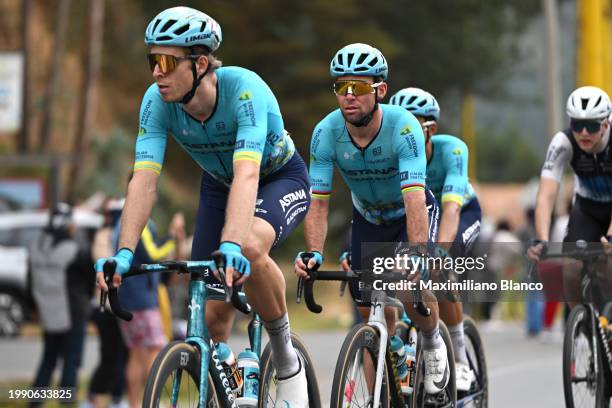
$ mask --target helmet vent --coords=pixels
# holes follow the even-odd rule
[[[172,20],[168,20],[161,29],[160,31],[162,32],[166,32],[169,28],[177,22],[177,20],[171,19]]]
[[[208,22],[204,21],[202,23],[199,31],[202,32],[204,31],[207,25],[207,23]]]
[[[405,96],[401,96],[398,101],[398,105],[402,105],[405,99]]]
[[[602,101],[602,97],[600,95],[596,102],[594,106],[597,107],[595,106],[599,106],[600,102]]]
[[[176,35],[180,35],[187,31],[189,28],[189,24],[186,24],[182,26],[174,31],[175,36]]]
[[[157,27],[161,21],[161,19],[157,19],[153,27],[152,32],[156,32],[155,31]]]
[[[358,57],[356,64],[362,64],[365,60],[367,56],[368,55],[362,54]]]
[[[583,111],[584,110],[586,110],[588,103],[589,99],[587,98],[581,98],[581,103]]]
[[[371,60],[369,64],[370,66],[371,67],[377,66],[376,65],[378,62],[378,58],[374,58],[372,61]]]
[[[347,54],[347,59],[348,59],[346,63],[347,66],[351,66],[353,58],[354,58],[354,53],[351,53]]]
[[[420,108],[421,107],[425,106],[427,102],[426,100],[423,100],[417,104]]]
[[[157,37],[157,41],[159,41],[159,42],[172,40],[172,37],[167,35],[163,35],[165,36],[161,36]]]
[[[408,102],[409,106],[410,105],[418,98],[415,96],[411,96]]]

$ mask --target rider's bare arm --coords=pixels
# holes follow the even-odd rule
[[[560,183],[554,179],[546,177],[542,177],[540,183],[536,199],[535,220],[536,238],[544,241],[548,241],[552,214],[559,189]]]
[[[221,241],[231,241],[243,246],[251,225],[253,220],[258,187],[260,167],[258,163],[248,160],[235,160],[233,165],[234,177],[231,186],[226,211],[226,219],[222,234]]]
[[[407,231],[410,243],[414,243],[423,244],[428,242],[428,229],[429,225],[428,218],[428,213],[426,207],[425,191],[422,189],[405,192],[403,194],[404,205],[406,212]]]
[[[325,199],[313,199],[309,210],[305,218],[304,225],[305,238],[307,247],[309,251],[320,251],[322,254],[326,237],[328,224],[329,200]]]
[[[157,198],[157,184],[159,176],[157,172],[146,170],[137,170],[134,174],[128,186],[128,190],[124,207],[121,218],[121,225],[119,243],[119,248],[127,248],[134,251],[140,238],[142,232],[151,214],[152,210]]]
[[[460,220],[461,206],[460,204],[454,201],[447,201],[442,203],[442,215],[439,228],[438,242],[447,244],[445,249],[449,249],[456,236]]]

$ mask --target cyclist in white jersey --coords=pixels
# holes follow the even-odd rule
[[[536,202],[535,217],[536,238],[528,250],[528,257],[537,261],[548,245],[551,218],[565,166],[570,165],[575,175],[574,192],[574,204],[572,208],[564,241],[569,244],[582,240],[589,242],[600,242],[605,245],[612,240],[612,147],[609,118],[612,113],[612,108],[609,96],[601,89],[591,86],[584,86],[573,91],[567,100],[566,111],[570,119],[570,127],[557,133],[550,143],[542,170]],[[563,270],[565,295],[572,307],[580,300],[579,272],[582,265],[577,261],[565,265]]]

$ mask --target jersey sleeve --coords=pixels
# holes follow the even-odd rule
[[[463,206],[465,193],[468,185],[468,150],[467,145],[457,138],[456,142],[446,145],[443,153],[444,165],[446,171],[446,175],[442,192],[441,199],[442,203],[451,201]]]
[[[424,190],[427,160],[426,159],[424,134],[418,120],[411,114],[405,112],[395,130],[394,141],[395,149],[399,159],[400,185],[402,193],[413,191]]]
[[[260,165],[266,142],[267,132],[268,98],[270,97],[266,94],[267,86],[264,84],[242,82],[238,87],[236,92],[233,97],[236,98],[235,103],[235,112],[237,120],[237,131],[233,161],[244,160],[250,160]]]
[[[553,138],[548,148],[544,164],[541,173],[541,178],[550,178],[560,182],[562,177],[565,166],[570,162],[572,154],[572,148],[571,143],[563,132],[558,132]]]
[[[146,92],[141,104],[140,115],[140,125],[135,148],[135,161],[133,171],[148,170],[160,174],[164,158],[167,141],[169,109],[167,105],[161,98],[157,90],[157,85],[153,84]]]
[[[309,165],[311,184],[311,192],[312,198],[319,199],[327,199],[331,196],[333,176],[334,160],[334,154],[333,135],[320,124],[315,129],[311,140],[310,153],[310,167]]]

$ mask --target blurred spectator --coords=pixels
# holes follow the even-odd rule
[[[93,310],[91,319],[97,327],[99,336],[100,354],[99,362],[91,378],[87,400],[80,408],[90,408],[102,406],[103,396],[110,394],[112,399],[108,408],[127,408],[127,403],[121,400],[125,391],[125,369],[127,357],[127,347],[121,335],[117,319],[108,309],[101,311],[98,304],[99,294],[99,289],[93,299]],[[103,206],[104,224],[96,233],[92,247],[92,259],[98,259],[104,257],[111,257],[114,253],[112,243],[112,232],[119,219],[123,205],[123,200],[115,199],[108,199]]]
[[[78,387],[77,374],[80,365],[85,335],[85,327],[89,311],[89,303],[94,290],[95,275],[93,271],[90,249],[81,245],[74,239],[75,227],[72,220],[72,208],[64,203],[58,203],[51,213],[49,223],[40,236],[33,241],[29,249],[32,293],[39,315],[43,331],[44,349],[40,365],[33,383],[31,387],[49,387],[58,358],[62,359],[63,363],[60,387]],[[41,404],[32,402],[29,406],[38,406]]]
[[[496,230],[491,239],[491,243],[487,263],[489,275],[487,281],[490,282],[497,282],[501,279],[508,279],[516,275],[518,270],[518,264],[517,259],[522,255],[522,247],[518,238],[512,231],[509,223],[507,219],[502,219],[497,222]],[[482,314],[484,319],[487,323],[485,328],[494,328],[498,322],[494,320],[496,302],[492,298],[490,300],[482,303]]]
[[[164,327],[158,293],[160,278],[160,273],[150,273],[131,277],[123,281],[119,290],[121,306],[125,309],[131,311],[134,316],[130,322],[120,321],[120,328],[129,350],[129,355],[126,370],[128,400],[131,408],[141,407],[142,393],[151,366],[155,358],[168,339],[164,332]],[[141,264],[158,262],[174,254],[178,259],[182,255],[175,252],[180,247],[185,237],[185,222],[182,214],[178,213],[173,216],[169,229],[172,239],[158,240],[154,223],[150,219],[142,233],[141,238],[136,248],[132,265],[136,267]],[[120,227],[119,222],[113,231],[114,250],[117,247]]]

